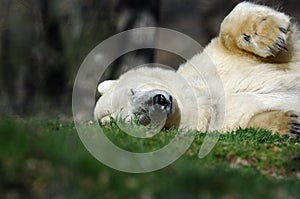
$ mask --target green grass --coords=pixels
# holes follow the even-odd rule
[[[281,198],[300,198],[300,138],[289,140],[286,136],[272,135],[266,131],[253,129],[241,130],[232,133],[222,134],[214,149],[203,159],[199,159],[197,155],[204,138],[206,134],[197,134],[193,143],[181,158],[167,167],[157,171],[143,174],[134,174],[121,172],[111,169],[99,162],[89,154],[81,142],[72,122],[65,122],[56,120],[22,119],[0,117],[0,198],[9,198],[13,196],[17,198],[107,198],[111,199],[118,198],[126,199],[151,198]],[[165,130],[152,138],[146,139],[132,138],[121,131],[114,122],[104,126],[104,132],[116,145],[129,151],[144,152],[155,150],[160,148],[169,142],[178,132],[174,130]]]

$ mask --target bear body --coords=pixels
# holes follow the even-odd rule
[[[203,51],[181,65],[176,72],[158,68],[140,68],[127,72],[118,79],[104,82],[99,85],[98,90],[102,95],[95,106],[95,117],[104,121],[112,117],[121,117],[130,122],[135,118],[143,120],[146,126],[152,118],[148,115],[152,112],[165,114],[164,126],[169,127],[185,128],[202,131],[207,131],[212,122],[218,124],[212,128],[223,132],[248,127],[265,128],[283,134],[300,134],[300,121],[298,113],[300,109],[300,32],[297,26],[290,22],[290,17],[271,8],[247,2],[242,2],[236,6],[222,22],[219,35],[206,46]],[[222,86],[213,80],[217,77],[221,80]],[[159,106],[155,112],[154,106]]]

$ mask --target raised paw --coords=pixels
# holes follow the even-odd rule
[[[238,4],[234,9],[225,19],[222,24],[221,29],[221,35],[223,43],[232,50],[236,47],[241,51],[249,53],[264,58],[272,57],[276,57],[280,52],[284,51],[288,51],[287,41],[289,36],[290,30],[290,17],[269,7],[254,4],[246,2]]]
[[[276,57],[280,51],[288,51],[287,44],[287,40],[289,33],[290,20],[288,16],[279,13],[278,15],[274,15],[257,17],[251,17],[243,29],[242,41],[240,43],[240,47],[257,55],[264,58],[269,57]]]

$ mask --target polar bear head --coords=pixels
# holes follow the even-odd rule
[[[171,70],[167,70],[159,68],[139,68],[130,71],[121,76],[118,80],[110,80],[102,82],[98,87],[98,91],[100,92],[101,96],[96,104],[95,111],[95,118],[101,120],[102,122],[110,120],[111,117],[116,118],[120,118],[128,122],[136,122],[142,125],[148,125],[151,123],[159,123],[163,122],[165,126],[178,126],[180,118],[180,112],[176,98],[180,98],[169,84],[174,84],[176,73]]]
[[[141,67],[143,68],[134,69],[124,74],[117,80],[110,80],[102,82],[98,87],[101,96],[97,102],[94,112],[95,119],[100,120],[103,122],[108,121],[112,118],[125,120],[125,122],[135,122],[146,126],[154,123],[166,127],[196,129],[197,125],[198,109],[198,103],[195,95],[189,85],[184,78],[174,71],[160,68],[153,68]]]

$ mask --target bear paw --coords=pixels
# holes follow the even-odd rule
[[[274,133],[278,133],[282,135],[288,135],[292,137],[300,136],[300,114],[293,111],[281,112],[283,111],[267,111],[255,115],[251,118],[248,124],[248,128],[249,127],[259,128],[271,130]]]
[[[287,41],[289,33],[290,22],[290,18],[282,13],[275,12],[272,14],[268,13],[266,16],[254,17],[250,17],[243,25],[242,35],[240,38],[240,42],[238,42],[238,46],[243,49],[264,58],[271,57],[276,57],[280,51],[288,51],[287,45]]]

